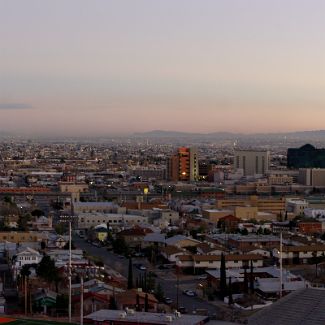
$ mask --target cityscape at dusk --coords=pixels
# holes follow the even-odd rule
[[[325,0],[2,0],[0,7],[0,323],[15,325],[237,325],[325,325],[325,116]]]

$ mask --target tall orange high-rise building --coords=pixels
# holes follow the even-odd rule
[[[189,148],[183,147],[179,147],[176,154],[171,156],[167,161],[167,176],[168,180],[175,181],[196,181],[199,175],[198,156],[197,149],[193,147]]]

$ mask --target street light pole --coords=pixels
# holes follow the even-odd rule
[[[283,281],[282,268],[282,232],[280,232],[280,299],[282,296]]]
[[[178,312],[179,306],[179,269],[177,266],[176,268],[177,283],[176,287],[177,285],[176,301],[176,309]]]
[[[80,278],[81,282],[80,285],[81,289],[80,296],[80,325],[83,325],[83,313],[84,305],[83,307],[84,303],[83,299],[84,291],[84,281],[83,274],[81,274]]]
[[[72,309],[72,274],[71,270],[72,254],[72,232],[71,219],[69,222],[69,306],[68,310],[69,314],[69,323],[71,323]]]
[[[88,276],[92,270],[94,273],[93,275],[95,276],[99,270],[104,270],[104,267],[99,267],[94,265],[74,264],[73,265],[70,269],[72,273],[72,270],[78,274],[80,278],[80,325],[83,325],[84,307],[84,276],[88,274]]]
[[[69,306],[68,304],[69,323],[71,323],[72,319],[72,269],[71,271],[72,265],[72,221],[78,217],[71,215],[63,215],[65,216],[60,216],[60,222],[63,223],[69,223],[69,266],[68,264],[69,270],[68,274],[69,284]]]

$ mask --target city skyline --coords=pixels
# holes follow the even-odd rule
[[[319,0],[309,1],[274,1],[270,2],[250,1],[173,1],[58,1],[48,2],[33,0],[27,1],[12,0],[2,2],[0,16],[3,27],[0,32],[2,42],[0,56],[0,130],[22,134],[41,135],[93,136],[115,134],[129,134],[157,129],[205,133],[223,131],[246,133],[294,131],[323,129],[325,98],[323,91],[325,84],[325,43],[322,33],[325,27],[323,16],[325,3]]]

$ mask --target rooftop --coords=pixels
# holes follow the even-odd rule
[[[294,292],[279,300],[269,307],[267,307],[250,317],[247,324],[262,325],[294,325],[298,324],[319,325],[325,325],[325,289],[305,288]]]
[[[156,313],[144,312],[137,312],[127,313],[123,311],[119,310],[106,310],[100,310],[91,314],[86,316],[85,319],[95,320],[98,322],[111,321],[116,322],[135,323],[140,324],[138,323],[159,324],[165,325],[163,324],[184,325],[193,325],[197,324],[202,323],[206,320],[207,316],[189,315],[182,315],[179,317],[177,317],[173,314]]]

